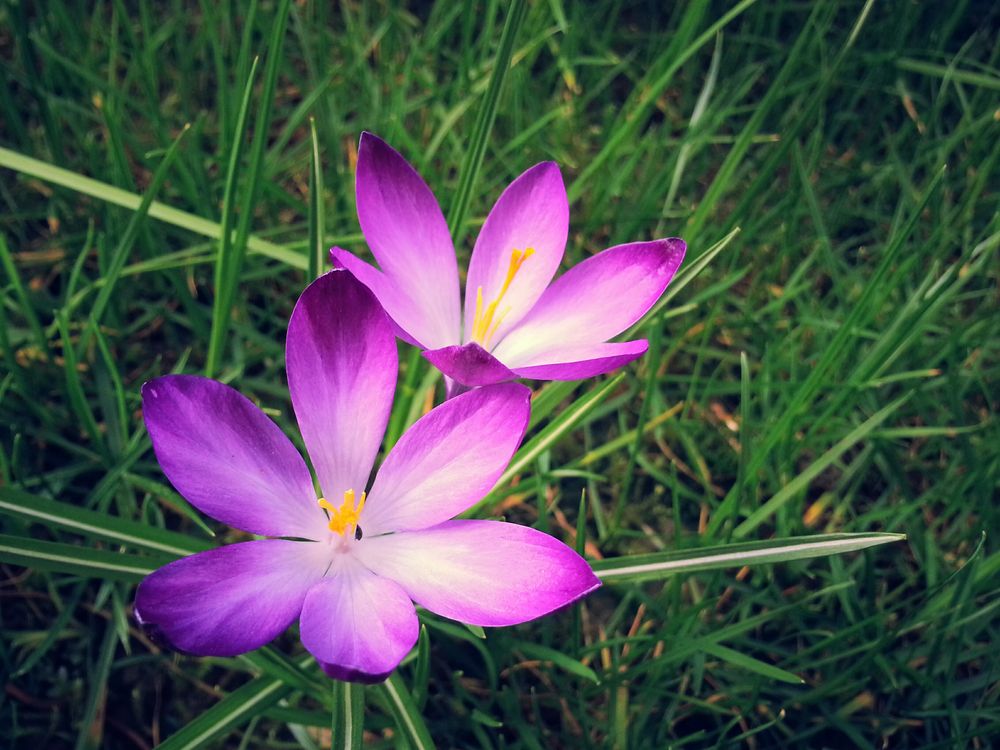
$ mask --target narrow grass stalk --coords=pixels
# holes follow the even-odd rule
[[[653,327],[650,337],[649,349],[645,357],[645,363],[647,370],[642,399],[634,430],[635,436],[629,451],[627,464],[610,524],[609,532],[612,536],[619,530],[626,505],[630,499],[637,457],[642,444],[645,425],[648,419],[652,402],[656,391],[657,378],[661,355],[662,325]]]
[[[178,557],[209,549],[214,545],[195,538],[189,535],[171,531],[134,520],[114,517],[108,514],[37,496],[12,487],[0,486],[0,514],[43,525],[52,530],[62,529],[73,533],[105,540],[136,549],[174,557]]]
[[[169,558],[148,558],[124,553],[82,548],[78,545],[42,541],[13,535],[0,534],[0,561],[37,570],[62,572],[81,576],[124,581],[136,583],[164,563],[169,562]]]
[[[137,238],[156,195],[162,186],[175,159],[182,139],[190,129],[190,125],[186,124],[168,149],[154,173],[150,184],[143,196],[139,205],[130,218],[124,234],[112,254],[110,266],[103,276],[104,282],[90,311],[90,318],[95,325],[99,325],[124,267],[132,246]],[[89,339],[89,330],[85,329],[81,338],[80,351],[85,349]]]
[[[596,409],[621,382],[625,377],[624,372],[601,384],[579,399],[519,449],[489,495],[481,501],[463,513],[462,517],[474,517],[483,513],[499,501],[500,497],[497,490],[505,486],[520,472],[526,469],[545,451],[582,421],[592,410]]]
[[[213,308],[213,325],[209,343],[205,374],[210,377],[220,356],[221,340],[225,333],[226,324],[221,321],[228,319],[228,310],[226,284],[232,273],[231,269],[235,262],[232,231],[235,208],[235,196],[239,166],[246,137],[249,110],[259,58],[254,58],[244,89],[231,146],[226,176],[220,228],[220,243],[216,257]]]
[[[260,179],[269,132],[269,128],[281,58],[281,53],[291,0],[281,0],[272,24],[267,54],[267,68],[255,125],[250,157],[244,177],[236,235],[231,244],[224,251],[220,248],[220,259],[216,266],[215,294],[212,323],[206,360],[205,376],[211,377],[219,370],[238,284],[247,247],[256,199],[260,192]],[[223,231],[223,244],[228,238],[228,232]],[[241,121],[245,126],[245,112],[241,112]],[[243,103],[248,107],[248,92]],[[242,137],[238,129],[236,142]]]
[[[317,277],[326,264],[324,199],[323,172],[315,119],[310,117],[309,122],[310,130],[311,156],[309,176],[309,264],[308,275],[310,280]]]
[[[731,215],[736,216],[744,215],[752,197],[759,194],[763,186],[774,179],[774,174],[783,162],[799,134],[809,123],[814,122],[816,114],[826,99],[830,87],[836,79],[836,74],[846,59],[874,4],[874,0],[867,0],[859,13],[848,39],[823,77],[821,84],[815,88],[806,106],[790,127],[785,129],[777,146],[770,154],[749,186],[743,190],[741,198]],[[697,211],[690,219],[693,234],[697,235],[710,218],[709,208],[714,205],[727,187],[755,132],[746,127],[738,140],[738,144],[724,162]],[[777,89],[773,83],[768,93]]]
[[[356,750],[362,747],[364,716],[364,685],[334,680],[331,721],[331,750]]]
[[[32,333],[36,345],[42,353],[47,352],[48,348],[47,338],[34,310],[16,266],[4,235],[0,233],[0,262],[5,272],[19,304],[21,313],[24,317]]]
[[[606,583],[654,580],[680,574],[742,567],[746,565],[792,561],[856,551],[879,545],[906,540],[906,535],[887,533],[821,535],[725,545],[695,550],[682,550],[595,561],[591,564],[597,575]]]
[[[103,725],[103,713],[102,706],[107,698],[107,683],[115,650],[117,645],[115,622],[109,621],[105,626],[104,636],[101,642],[96,662],[88,677],[88,697],[75,746],[76,750],[90,750],[102,747]]]
[[[207,746],[210,742],[227,734],[233,729],[260,715],[267,709],[276,705],[293,691],[292,687],[281,680],[261,675],[229,694],[158,746],[158,750],[198,750]],[[303,665],[312,659],[308,657],[301,660]]]
[[[61,338],[63,357],[63,369],[67,393],[70,403],[77,418],[87,434],[94,448],[107,460],[109,456],[105,441],[86,395],[80,376],[74,345],[67,316],[61,311],[56,314],[56,321]]]
[[[849,449],[869,435],[872,431],[893,414],[913,395],[907,394],[884,407],[874,414],[867,420],[849,433],[766,502],[750,514],[733,532],[734,537],[740,539],[744,538],[775,514],[787,503],[807,487],[809,483]]]
[[[763,98],[754,108],[750,120],[744,127],[712,182],[701,198],[698,206],[688,223],[688,231],[692,237],[700,236],[703,225],[714,210],[723,192],[733,184],[733,174],[740,164],[765,118],[776,105],[780,98],[787,96],[787,83],[796,71],[801,69],[801,58],[814,37],[812,27],[821,14],[831,12],[821,4],[815,4],[813,11],[803,24],[781,67]]]
[[[885,294],[882,282],[895,266],[895,260],[917,223],[923,210],[941,182],[945,171],[941,167],[925,190],[921,202],[912,212],[908,221],[895,235],[883,254],[881,262],[866,284],[865,289],[808,375],[778,420],[770,429],[746,465],[746,475],[750,476],[760,468],[770,453],[786,435],[794,421],[823,385],[826,375],[844,353],[852,337],[857,335],[857,327],[872,311],[874,299]],[[722,525],[729,517],[738,499],[741,487],[734,485],[708,524],[706,532],[709,536],[717,533]]]
[[[402,679],[396,671],[388,679],[377,688],[381,694],[388,710],[395,722],[400,735],[405,737],[413,750],[432,750],[435,746],[427,727]]]
[[[495,120],[504,81],[507,75],[514,50],[517,36],[528,9],[526,0],[512,0],[509,6],[490,81],[479,110],[462,166],[458,185],[448,218],[454,243],[457,247],[465,234],[465,224],[475,186],[479,176],[489,139]]]
[[[659,95],[668,86],[679,69],[704,46],[714,39],[718,33],[755,3],[757,0],[742,0],[726,12],[677,56],[672,60],[667,68],[657,79],[641,89],[641,94],[634,109],[625,115],[622,124],[613,131],[598,153],[587,165],[569,187],[567,192],[571,203],[575,203],[583,194],[587,185],[605,166],[608,161],[616,154],[623,143],[634,136],[645,124],[652,113]]]
[[[109,184],[28,156],[0,146],[0,165],[25,175],[45,181],[112,204],[135,210],[141,206],[143,197]],[[224,235],[220,224],[162,203],[153,201],[148,210],[149,216],[190,232],[216,240],[221,240]],[[247,239],[247,250],[283,263],[293,268],[305,270],[307,266],[306,258],[299,253],[259,237],[252,236]]]

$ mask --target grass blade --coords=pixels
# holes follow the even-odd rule
[[[743,0],[724,14],[675,58],[658,78],[642,88],[642,93],[634,109],[628,113],[623,122],[606,140],[600,151],[581,172],[567,190],[570,203],[575,203],[583,194],[588,182],[600,172],[623,143],[637,134],[646,123],[653,112],[661,92],[669,85],[677,71],[703,47],[714,39],[719,32],[756,2],[756,0]]]
[[[494,124],[503,84],[509,70],[517,35],[527,12],[527,2],[523,0],[511,0],[494,64],[491,78],[475,123],[460,173],[459,183],[448,217],[448,222],[455,245],[459,245],[463,237],[473,191],[479,176],[490,134]]]
[[[364,716],[364,701],[365,691],[363,685],[333,680],[333,708],[331,716],[331,750],[356,750],[362,747]]]
[[[45,638],[37,647],[33,648],[26,660],[11,673],[11,677],[15,679],[29,673],[34,666],[41,661],[44,657],[60,638],[65,628],[74,614],[86,587],[85,581],[76,585],[63,605],[62,609],[47,631]]]
[[[703,650],[707,653],[731,664],[762,676],[768,679],[795,685],[805,685],[805,680],[792,673],[720,644],[704,644]]]
[[[210,377],[219,356],[218,348],[221,344],[217,330],[217,320],[228,317],[229,310],[223,289],[230,272],[230,267],[234,262],[232,229],[235,207],[234,202],[239,164],[245,144],[249,110],[259,58],[254,58],[249,72],[236,122],[228,164],[224,191],[219,248],[216,258],[215,273],[215,295],[213,301],[213,322],[206,364],[206,375]]]
[[[36,344],[43,353],[48,350],[47,338],[32,306],[21,278],[9,249],[5,235],[0,234],[0,261],[20,306],[20,310],[33,334]]]
[[[281,54],[290,7],[292,0],[281,0],[278,6],[275,19],[271,22],[267,56],[267,67],[257,116],[254,125],[254,134],[249,162],[246,171],[235,239],[231,247],[227,267],[221,280],[216,279],[216,296],[222,295],[221,308],[213,307],[213,316],[206,367],[206,375],[211,376],[217,371],[221,360],[222,350],[230,321],[230,310],[235,298],[245,255],[256,203],[261,187],[261,178],[278,76],[282,59]]]
[[[381,694],[386,705],[396,724],[398,731],[407,741],[414,750],[432,750],[435,746],[425,723],[398,672],[394,672],[387,680],[376,688]]]
[[[623,381],[625,374],[621,373],[579,399],[518,450],[506,470],[497,482],[494,490],[484,499],[464,513],[461,517],[474,517],[485,512],[502,498],[498,490],[507,486],[516,475],[534,463],[538,456],[550,448],[575,427],[594,409]]]
[[[44,524],[50,528],[59,528],[86,535],[108,540],[123,545],[174,557],[179,557],[212,548],[213,544],[181,534],[156,527],[36,496],[7,486],[1,486],[0,491],[0,513],[30,521]]]
[[[100,747],[103,733],[103,716],[102,705],[106,700],[107,683],[114,654],[117,644],[115,622],[109,621],[106,625],[103,639],[98,654],[97,662],[88,679],[89,692],[76,744],[76,750],[87,750]]]
[[[90,317],[98,325],[101,321],[106,307],[115,289],[116,282],[120,276],[132,246],[138,237],[156,195],[163,184],[170,169],[177,155],[180,144],[184,136],[190,129],[190,124],[185,124],[180,133],[170,146],[154,173],[151,182],[135,211],[130,218],[124,233],[112,254],[110,266],[103,274],[103,284],[90,312]],[[86,330],[81,342],[81,350],[86,347],[88,334]]]
[[[91,577],[137,582],[157,568],[171,560],[147,558],[123,553],[92,549],[68,544],[42,541],[4,534],[0,536],[0,561],[38,570],[47,570]]]
[[[198,750],[272,707],[292,692],[293,688],[277,679],[263,676],[254,679],[228,695],[159,745],[157,750]],[[302,662],[311,661],[312,656]]]
[[[879,410],[867,420],[850,432],[761,506],[751,513],[749,517],[737,526],[733,534],[736,539],[744,538],[757,528],[800,492],[814,479],[848,450],[866,437],[908,400],[912,394],[907,394]]]
[[[653,307],[636,323],[631,326],[626,332],[618,336],[617,340],[625,340],[634,338],[637,333],[653,322],[661,311],[684,289],[707,268],[740,232],[740,228],[736,227],[689,263],[682,268]]]
[[[309,264],[308,275],[310,280],[317,277],[326,264],[326,250],[324,246],[325,227],[323,174],[315,118],[310,117],[309,122],[310,128],[311,154],[309,192]]]
[[[63,369],[67,393],[72,409],[94,447],[106,460],[110,460],[107,446],[84,390],[80,377],[75,350],[70,330],[68,319],[64,311],[59,311],[56,315],[56,321],[61,338],[63,357]]]
[[[604,583],[635,582],[660,579],[678,574],[718,570],[748,565],[806,559],[844,553],[904,540],[906,535],[887,533],[846,534],[821,535],[725,545],[695,550],[683,550],[625,557],[591,562],[594,571]]]
[[[945,81],[953,81],[1000,91],[1000,76],[955,68],[953,65],[945,66],[911,58],[899,58],[894,63],[899,69],[923,74],[940,78]]]
[[[797,417],[823,386],[825,378],[834,365],[843,355],[861,323],[871,312],[876,295],[885,293],[882,284],[889,273],[895,266],[895,261],[906,240],[912,233],[925,207],[941,182],[946,171],[942,166],[937,172],[924,192],[922,199],[902,229],[898,231],[883,254],[882,260],[868,281],[862,293],[837,331],[780,417],[756,448],[746,467],[746,476],[750,476],[759,470],[772,451],[788,433]],[[742,488],[735,485],[729,492],[717,512],[709,522],[706,532],[709,537],[718,533],[720,525],[730,514]]]
[[[15,171],[115,205],[137,210],[142,202],[142,197],[104,182],[53,165],[0,146],[0,165]],[[148,211],[149,216],[177,227],[211,239],[220,240],[223,236],[221,226],[217,223],[153,200]],[[301,254],[261,238],[250,236],[247,242],[248,250],[283,263],[291,267],[303,270],[307,269],[307,259]]]
[[[517,641],[514,645],[529,658],[551,662],[567,672],[596,684],[600,684],[600,677],[590,668],[559,650],[528,641]]]

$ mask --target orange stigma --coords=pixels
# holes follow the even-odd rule
[[[365,504],[366,493],[362,492],[357,505],[355,505],[355,491],[351,489],[344,492],[344,500],[338,508],[324,498],[319,498],[318,503],[320,507],[328,512],[329,521],[328,526],[331,531],[343,536],[348,529],[357,527],[360,514]]]

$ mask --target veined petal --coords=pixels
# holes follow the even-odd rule
[[[463,342],[467,343],[475,339],[478,291],[481,286],[481,319],[492,302],[496,301],[491,322],[484,321],[479,325],[491,331],[489,341],[478,341],[487,349],[500,340],[535,304],[557,270],[564,252],[568,233],[569,209],[565,188],[558,166],[553,162],[543,162],[530,168],[512,182],[497,200],[479,234],[471,257],[466,286]],[[531,254],[514,270],[512,255],[516,250],[523,254],[530,249]]]
[[[425,351],[421,354],[445,375],[466,386],[476,387],[514,380],[517,376],[478,344],[473,342],[462,346],[452,346],[430,351]]]
[[[336,572],[313,587],[305,597],[300,620],[300,635],[303,645],[317,658],[328,675],[337,679],[372,683],[386,679],[413,646],[418,636],[418,622],[413,604],[400,586],[390,580],[379,577],[352,560],[345,560]]]
[[[672,279],[684,256],[686,245],[678,238],[616,246],[604,251],[575,266],[559,278],[548,288],[528,315],[494,348],[494,355],[512,369],[533,363],[555,361],[545,354],[546,350],[604,342],[620,333],[634,323],[657,301]]]
[[[161,468],[175,488],[198,509],[215,519],[235,528],[261,535],[316,538],[317,530],[322,530],[324,517],[316,504],[316,496],[307,466],[286,435],[250,401],[229,386],[207,378],[189,375],[169,375],[147,382],[142,388],[143,417]]]
[[[534,619],[567,605],[599,587],[600,583],[585,560],[567,546],[550,536],[525,526],[495,521],[456,519],[432,528],[365,539],[358,549],[359,559],[377,574],[396,581],[414,601],[431,611],[449,618],[479,626],[507,626]]]
[[[263,540],[226,545],[174,561],[145,578],[138,587],[135,600],[135,616],[152,639],[177,650],[198,655],[231,656],[256,649],[278,636],[297,618],[308,590],[322,578],[325,566],[322,556],[325,544],[280,540]]]
[[[528,362],[519,366],[514,372],[520,378],[547,380],[574,380],[592,377],[610,372],[642,356],[648,350],[648,342],[644,339],[624,342],[566,346],[553,348],[537,355],[537,362]]]
[[[397,370],[397,349],[389,320],[370,291],[347,271],[331,271],[315,280],[301,295],[290,318],[286,348],[286,366],[292,402],[299,426],[324,494],[339,499],[346,490],[360,492],[365,488],[386,427],[395,387]]]
[[[402,326],[427,349],[458,343],[460,322],[458,272],[454,249],[445,219],[433,194],[417,172],[389,145],[370,133],[363,133],[359,147],[356,180],[356,191],[358,218],[365,238],[381,268],[422,311],[419,328]]]
[[[335,268],[343,268],[349,272],[372,292],[389,317],[397,336],[410,345],[423,348],[421,344],[408,332],[408,328],[421,330],[423,323],[423,311],[388,277],[378,269],[339,247],[333,247],[330,251],[331,260]]]
[[[400,438],[379,469],[360,521],[367,542],[370,536],[388,532],[426,528],[451,518],[480,500],[495,484],[523,437],[529,418],[530,391],[525,386],[509,383],[476,389],[450,399],[421,418]]]

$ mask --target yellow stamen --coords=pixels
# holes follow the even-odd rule
[[[343,536],[348,529],[356,527],[366,500],[366,493],[362,491],[359,503],[355,506],[355,491],[351,489],[344,492],[344,502],[338,507],[334,507],[326,498],[319,498],[318,505],[329,513],[329,529],[334,532]]]
[[[522,252],[517,249],[513,249],[506,277],[498,294],[484,309],[483,304],[483,294],[482,285],[477,288],[476,304],[471,339],[486,348],[510,310],[509,306],[497,317],[496,312],[516,275],[527,259],[535,252],[533,248],[528,248]]]

